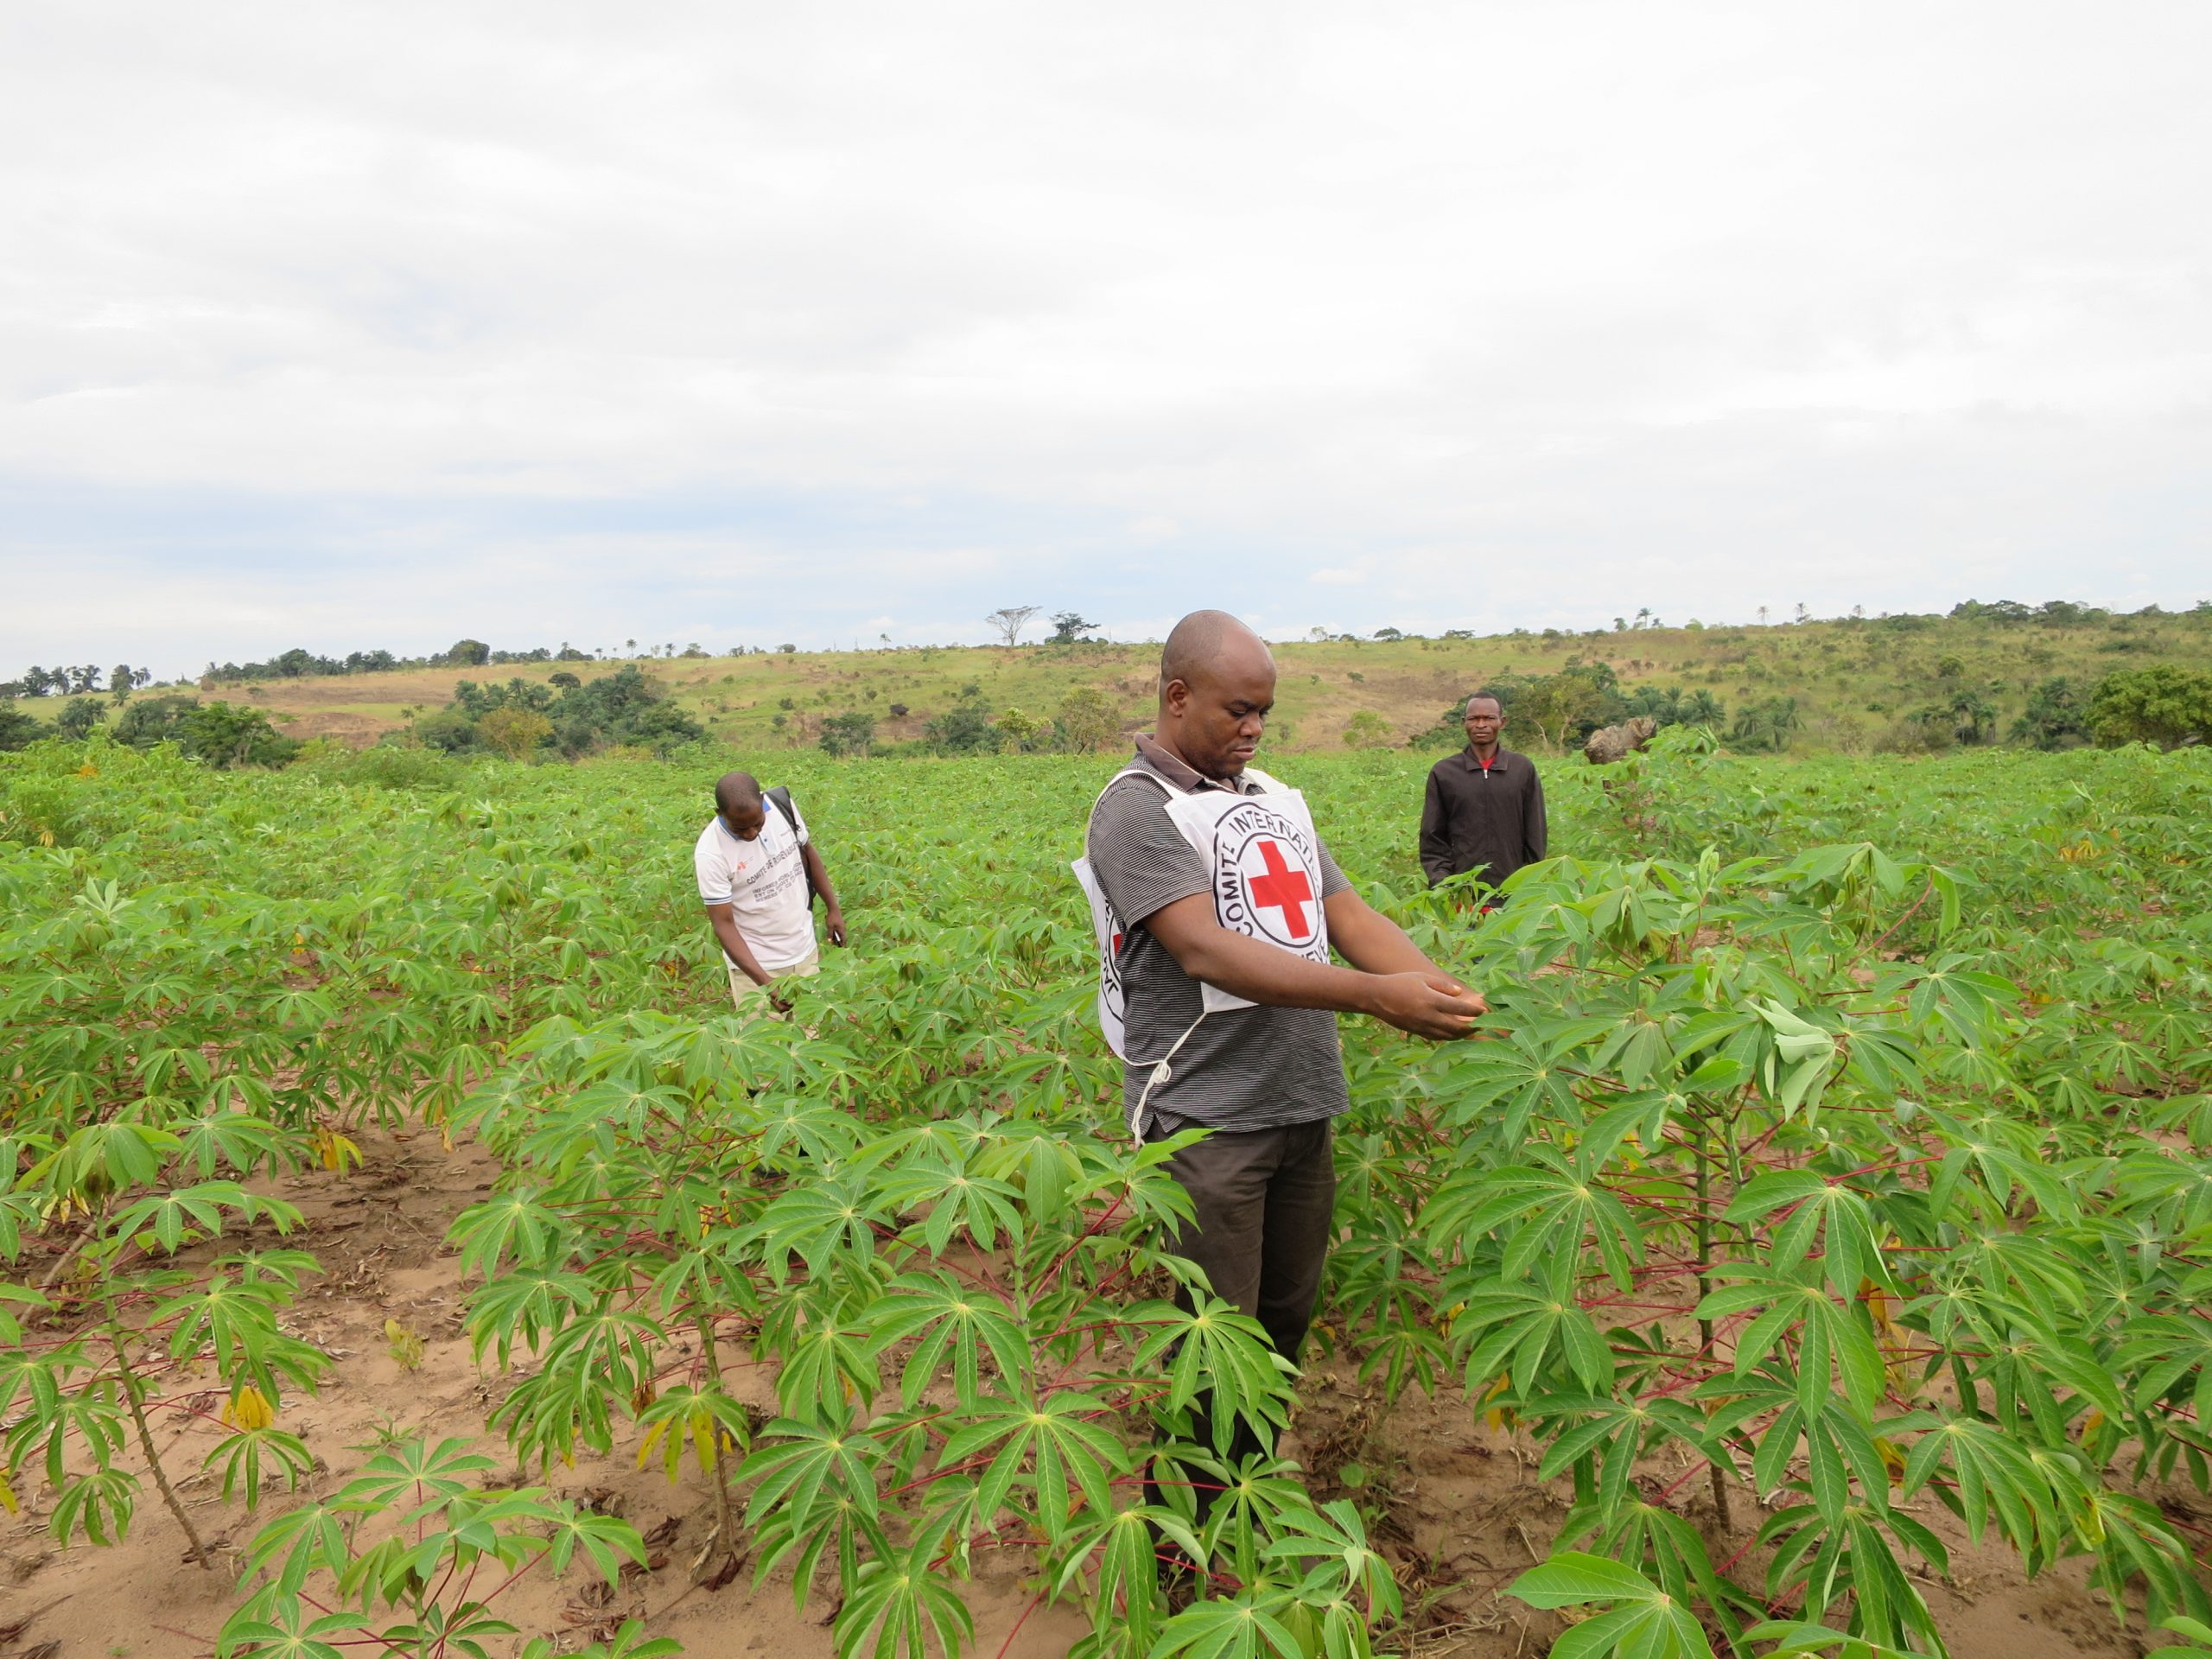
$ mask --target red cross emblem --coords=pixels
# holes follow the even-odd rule
[[[1265,874],[1249,878],[1249,886],[1255,905],[1281,912],[1287,931],[1294,940],[1305,941],[1312,932],[1305,909],[1313,899],[1312,888],[1304,869],[1287,866],[1278,842],[1262,837],[1256,845],[1266,868]]]

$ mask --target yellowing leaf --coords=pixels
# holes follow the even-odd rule
[[[239,1389],[219,1413],[219,1420],[226,1426],[241,1430],[265,1429],[274,1424],[276,1415],[275,1408],[256,1386],[249,1384]]]
[[[386,1319],[384,1328],[391,1357],[406,1371],[412,1372],[420,1367],[423,1360],[424,1344],[421,1337],[399,1320]]]
[[[342,1173],[348,1162],[357,1166],[362,1162],[362,1155],[356,1142],[323,1125],[317,1125],[311,1140],[316,1160],[326,1169]]]
[[[716,1447],[711,1417],[702,1410],[691,1413],[689,1423],[696,1453],[702,1471],[712,1472],[715,1465]]]
[[[1502,1432],[1517,1425],[1517,1414],[1511,1406],[1500,1406],[1486,1410],[1484,1414],[1485,1422],[1493,1432]],[[1478,1405],[1496,1398],[1506,1391],[1510,1382],[1510,1373],[1502,1372],[1481,1396]]]
[[[1906,1459],[1899,1448],[1886,1437],[1878,1436],[1874,1438],[1874,1445],[1893,1485],[1902,1482],[1907,1467]]]

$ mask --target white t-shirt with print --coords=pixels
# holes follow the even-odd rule
[[[758,837],[747,842],[731,833],[717,813],[703,829],[694,851],[700,899],[708,905],[731,904],[737,928],[762,969],[772,974],[796,967],[816,950],[814,920],[800,849],[809,840],[803,815],[793,806],[796,831],[772,802],[764,803],[766,821]]]

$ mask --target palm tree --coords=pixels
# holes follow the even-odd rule
[[[1961,745],[1978,745],[1994,734],[1998,718],[1997,711],[1983,695],[1973,689],[1961,687],[1953,694],[1948,709],[1955,740]]]
[[[1730,741],[1748,748],[1780,752],[1786,747],[1789,734],[1802,727],[1795,696],[1774,696],[1741,709],[1728,734]]]
[[[1700,688],[1684,697],[1678,706],[1677,718],[1683,724],[1719,728],[1725,719],[1725,708],[1708,688]]]

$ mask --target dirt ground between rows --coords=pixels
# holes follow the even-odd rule
[[[504,1462],[505,1447],[485,1419],[514,1380],[474,1363],[462,1328],[465,1294],[445,1233],[455,1215],[492,1186],[497,1165],[474,1144],[444,1151],[434,1133],[368,1134],[359,1169],[294,1176],[283,1189],[307,1217],[306,1243],[325,1268],[296,1308],[291,1327],[337,1360],[319,1396],[286,1402],[283,1420],[318,1456],[314,1491],[333,1490],[357,1469],[378,1425],[467,1437]],[[1405,1584],[1413,1630],[1390,1649],[1423,1659],[1519,1659],[1544,1652],[1561,1624],[1497,1593],[1547,1549],[1567,1505],[1567,1483],[1536,1479],[1536,1452],[1525,1436],[1488,1427],[1461,1399],[1410,1396],[1389,1411],[1341,1355],[1315,1363],[1286,1452],[1308,1466],[1319,1497],[1346,1496],[1336,1476],[1348,1461],[1368,1471],[1358,1498],[1376,1510],[1371,1530]],[[638,1471],[627,1445],[611,1458],[554,1471],[556,1491],[623,1514],[653,1541],[652,1570],[632,1573],[607,1600],[574,1568],[558,1583],[533,1572],[498,1605],[524,1632],[569,1652],[632,1617],[702,1659],[832,1659],[829,1599],[796,1614],[787,1573],[753,1588],[750,1566],[720,1590],[695,1583],[691,1566],[712,1521],[704,1489]],[[0,1655],[10,1659],[188,1659],[207,1654],[235,1598],[234,1570],[207,1572],[185,1562],[182,1535],[148,1483],[130,1535],[120,1547],[57,1548],[45,1524],[52,1494],[26,1490],[23,1515],[0,1518]],[[2120,1628],[2074,1561],[2029,1583],[2003,1547],[1969,1548],[1947,1513],[1927,1503],[1914,1510],[1954,1548],[1955,1580],[1926,1589],[1956,1659],[2034,1659],[2073,1654],[2139,1659],[2149,1648],[2139,1618]],[[1072,1610],[1040,1605],[1023,1561],[977,1556],[979,1577],[965,1592],[984,1659],[1047,1659],[1065,1654],[1086,1627]],[[211,1481],[192,1475],[181,1488],[205,1536],[241,1548],[262,1522],[222,1503]],[[219,1430],[179,1412],[160,1429],[173,1472],[194,1471]],[[385,1320],[401,1321],[423,1340],[422,1364],[410,1373],[390,1352]],[[2186,1488],[2148,1492],[2190,1524],[2202,1525],[2212,1505]],[[758,1405],[773,1406],[772,1390],[764,1376],[738,1386]],[[1656,1491],[1675,1472],[1654,1467],[1649,1484]]]

